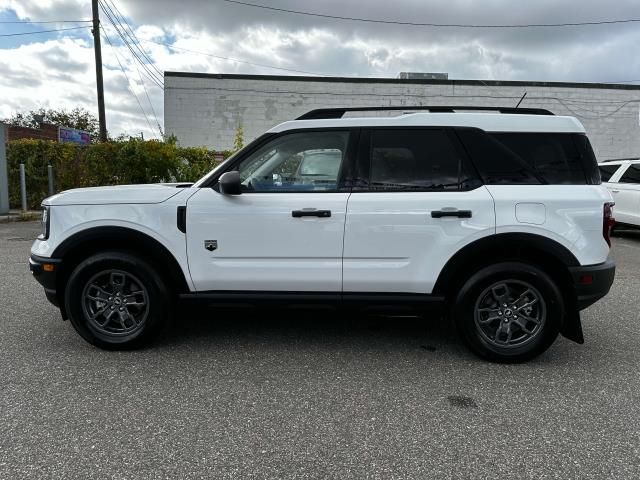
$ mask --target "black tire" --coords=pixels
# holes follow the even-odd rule
[[[565,303],[559,288],[549,275],[533,265],[517,262],[504,262],[483,268],[471,276],[464,284],[457,295],[453,310],[456,327],[462,339],[471,350],[482,358],[499,363],[516,363],[526,361],[535,357],[548,349],[558,335],[565,312]],[[518,298],[509,303],[506,298]],[[501,305],[498,298],[506,301]]]
[[[138,348],[146,344],[156,336],[166,322],[170,309],[170,303],[165,284],[156,271],[144,260],[130,253],[122,251],[109,251],[96,254],[82,261],[71,273],[65,291],[65,305],[71,322],[76,331],[88,342],[100,348],[111,350],[126,350]]]

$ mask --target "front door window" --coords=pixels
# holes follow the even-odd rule
[[[336,191],[348,143],[349,132],[344,131],[335,131],[331,132],[301,132],[282,136],[268,143],[242,161],[238,167],[244,192],[303,192]]]

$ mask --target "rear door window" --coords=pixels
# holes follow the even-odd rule
[[[400,129],[378,130],[370,130],[369,155],[369,189],[375,191],[440,191],[459,190],[470,184],[469,175],[463,165],[462,153],[458,150],[445,130],[439,129]]]
[[[640,164],[631,164],[626,171],[622,176],[619,181],[619,183],[627,183],[640,184]]]

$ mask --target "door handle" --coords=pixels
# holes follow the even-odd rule
[[[620,193],[620,190],[614,190],[616,189],[610,191],[613,193]]]
[[[290,213],[292,213],[292,217],[296,218],[305,217],[315,217],[326,218],[331,217],[331,210],[305,209],[301,210],[294,210]]]
[[[467,218],[472,218],[472,210],[437,210],[435,211],[431,211],[431,217],[434,218],[450,217]]]

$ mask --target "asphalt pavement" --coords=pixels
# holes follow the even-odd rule
[[[640,479],[640,233],[626,232],[614,239],[613,255],[619,267],[611,294],[582,313],[586,343],[582,346],[561,338],[541,357],[522,365],[496,365],[477,359],[459,343],[450,329],[438,319],[342,318],[317,312],[290,312],[280,315],[255,310],[227,312],[206,311],[184,312],[152,348],[131,352],[104,352],[85,343],[47,300],[26,266],[29,248],[39,229],[37,222],[0,224],[0,479],[36,478],[41,479],[271,478],[572,479]]]

